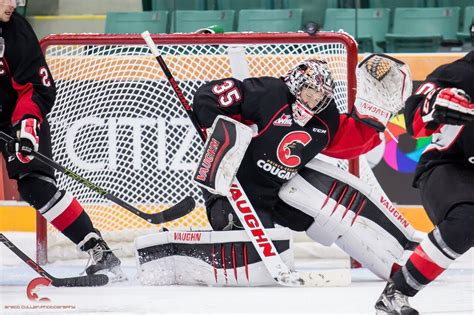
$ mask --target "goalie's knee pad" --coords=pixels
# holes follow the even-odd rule
[[[299,174],[289,181],[280,191],[280,198],[292,206],[314,217],[314,222],[306,231],[309,237],[322,244],[328,246],[335,243],[345,251],[379,276],[386,279],[390,274],[393,263],[401,262],[405,250],[414,248],[419,240],[412,226],[392,204],[384,193],[371,187],[358,178],[328,163],[313,159]]]
[[[152,234],[136,238],[135,243],[138,272],[138,278],[142,284],[153,285],[171,285],[175,284],[194,285],[239,286],[256,286],[273,285],[275,282],[266,268],[248,237],[245,231],[205,231],[201,232],[187,231],[171,231]],[[286,264],[294,271],[294,264],[292,247],[291,231],[287,229],[267,229],[266,231]]]

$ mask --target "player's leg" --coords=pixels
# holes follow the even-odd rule
[[[305,230],[307,235],[313,240],[326,246],[335,244],[381,278],[388,279],[393,271],[398,267],[408,250],[413,249],[417,244],[418,239],[415,235],[415,230],[390,202],[383,192],[379,192],[373,189],[358,178],[334,166],[319,160],[313,160],[293,178],[280,189],[279,195],[281,200],[275,208],[275,221],[296,230]],[[288,219],[286,225],[281,218],[286,211]],[[294,215],[303,212],[304,214]]]
[[[111,251],[100,235],[99,231],[95,229],[88,215],[76,199],[68,192],[58,189],[53,169],[36,159],[26,164],[20,162],[14,155],[10,155],[6,148],[2,146],[2,153],[6,161],[9,178],[16,179],[20,196],[40,213],[43,217],[81,249],[91,256],[92,265],[87,268],[86,273],[91,274],[103,270],[114,270],[120,278],[124,277],[119,267],[121,262]],[[44,120],[39,133],[40,141],[39,152],[51,158],[51,140],[48,122]]]
[[[202,190],[205,201],[206,211],[208,220],[214,231],[231,230],[242,230],[243,228],[239,220],[227,198],[221,195],[211,194],[204,189]],[[270,211],[262,211],[256,208],[256,211],[264,227],[269,228],[273,228],[274,226],[272,215]]]
[[[421,183],[422,202],[430,218],[436,226],[434,230],[428,234],[428,237],[419,244],[404,266],[392,276],[383,293],[377,302],[376,309],[388,312],[394,309],[409,308],[407,298],[415,295],[428,284],[433,281],[459,257],[466,252],[473,246],[474,232],[474,197],[472,193],[474,186],[472,179],[474,175],[474,170],[455,165],[442,165],[436,167]],[[402,303],[395,303],[395,296],[397,294]],[[400,295],[405,298],[400,299]]]

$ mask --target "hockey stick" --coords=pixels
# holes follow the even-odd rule
[[[348,285],[346,277],[339,277],[335,272],[334,274],[321,272],[309,273],[299,273],[295,271],[291,271],[281,258],[271,240],[267,235],[265,229],[238,180],[235,178],[230,190],[232,197],[226,197],[229,201],[266,268],[277,283],[287,286],[300,285],[314,286],[343,285]],[[172,74],[153,41],[148,31],[144,31],[141,35],[147,44],[150,50],[155,57],[160,66],[171,85],[180,102],[197,131],[201,139],[205,141],[206,137],[199,124],[190,105],[187,101]]]
[[[36,272],[43,277],[49,280],[53,286],[58,287],[78,287],[99,286],[103,286],[109,283],[109,279],[106,275],[102,274],[82,276],[75,277],[61,278],[57,278],[53,276],[47,272],[40,266],[29,257],[6,237],[4,234],[0,233],[0,241],[15,254],[21,259]]]
[[[126,202],[96,185],[83,177],[64,167],[43,154],[32,150],[30,154],[45,164],[53,168],[69,177],[92,190],[100,195],[113,202],[136,215],[150,223],[155,224],[159,224],[175,220],[191,212],[195,206],[195,202],[193,198],[189,196],[173,206],[161,212],[151,214],[143,212]],[[0,138],[7,143],[14,140],[14,138],[0,130]]]

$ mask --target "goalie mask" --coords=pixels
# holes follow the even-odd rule
[[[303,127],[314,115],[319,113],[325,109],[330,104],[333,99],[334,82],[327,64],[325,61],[310,59],[305,61],[289,71],[283,78],[291,93],[295,96],[296,100],[292,105],[293,115],[294,121]]]

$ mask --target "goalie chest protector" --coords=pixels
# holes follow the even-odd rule
[[[291,105],[295,100],[283,80],[269,77],[247,79],[242,82],[234,79],[225,79],[211,82],[199,89],[195,95],[193,107],[200,123],[208,129],[218,114],[224,114],[249,125],[253,124],[257,126],[258,130],[245,154],[237,174],[238,179],[249,196],[253,205],[257,207],[269,207],[272,201],[276,201],[279,188],[290,179],[307,163],[327,146],[338,129],[339,119],[339,113],[334,101],[329,107],[313,118],[303,127],[293,121]],[[212,91],[214,86],[222,84],[226,80],[232,80],[242,96],[241,100],[226,108],[220,106],[216,96]]]

